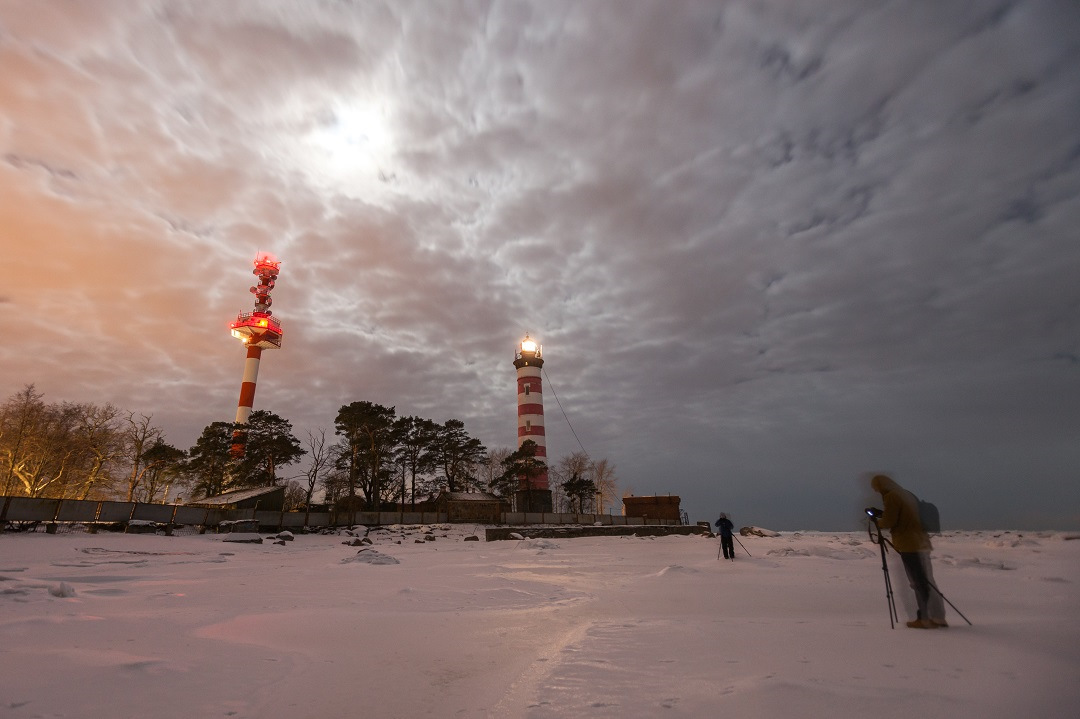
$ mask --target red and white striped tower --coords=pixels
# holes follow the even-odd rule
[[[519,509],[526,511],[552,512],[552,503],[548,480],[546,444],[543,409],[542,382],[542,348],[526,334],[515,353],[514,365],[517,370],[518,448],[527,440],[532,440],[537,445],[535,459],[545,466],[535,477],[523,478],[518,495]]]
[[[269,308],[272,303],[270,294],[276,283],[280,262],[268,254],[261,253],[255,258],[253,274],[259,278],[259,284],[250,288],[250,292],[255,295],[255,309],[251,312],[239,314],[235,322],[230,323],[231,334],[242,341],[247,348],[247,352],[235,424],[246,424],[252,410],[262,349],[280,349],[282,338],[282,327]],[[232,455],[237,458],[244,455],[244,432],[238,429],[233,433]]]

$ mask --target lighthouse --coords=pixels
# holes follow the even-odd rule
[[[546,444],[543,407],[542,382],[542,346],[538,344],[527,334],[519,344],[515,353],[514,365],[517,370],[517,435],[519,449],[526,440],[532,440],[536,445],[535,459],[541,464],[541,470],[535,475],[523,478],[516,494],[519,511],[532,512],[552,512],[552,499],[548,481]]]
[[[247,352],[235,423],[239,425],[246,424],[252,410],[262,350],[280,348],[282,339],[282,326],[269,309],[272,303],[271,292],[275,286],[280,264],[271,254],[260,253],[254,261],[253,273],[259,280],[258,285],[250,287],[250,291],[255,297],[254,311],[241,312],[235,321],[230,323],[231,334],[245,345]],[[244,432],[238,428],[234,433],[231,451],[234,458],[241,458],[244,453]]]

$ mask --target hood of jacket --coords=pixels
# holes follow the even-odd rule
[[[901,489],[899,485],[888,476],[879,474],[874,476],[871,481],[871,485],[872,489],[882,495]]]

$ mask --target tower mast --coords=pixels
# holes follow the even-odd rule
[[[271,292],[275,286],[279,271],[280,262],[270,254],[260,253],[254,261],[253,274],[259,278],[259,284],[251,287],[249,291],[255,295],[255,307],[253,311],[239,314],[234,322],[230,323],[231,334],[247,346],[246,358],[235,423],[239,425],[246,424],[252,410],[262,349],[280,349],[282,338],[282,326],[269,309],[272,303]],[[243,457],[245,436],[242,430],[234,431],[231,452],[235,458]]]

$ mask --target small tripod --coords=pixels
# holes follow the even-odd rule
[[[739,544],[740,547],[745,551],[748,556],[752,557],[752,556],[739,539],[732,534],[732,539]],[[722,543],[721,546],[718,550],[718,554],[717,559],[720,559],[723,548]],[[734,557],[732,557],[733,562]]]

